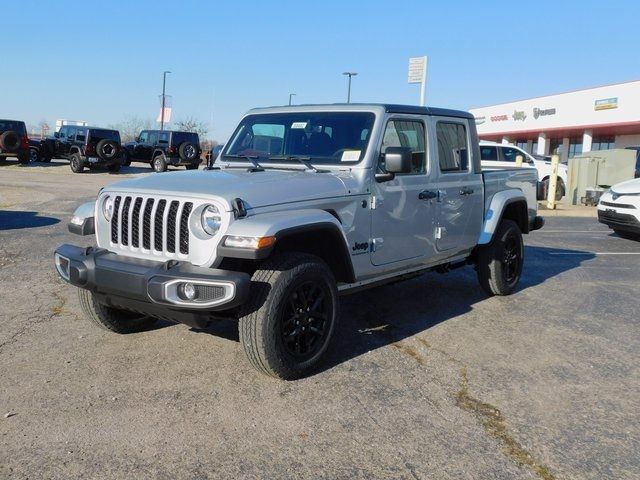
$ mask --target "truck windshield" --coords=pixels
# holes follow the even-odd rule
[[[251,157],[257,159],[261,166],[270,161],[277,162],[290,161],[298,164],[296,157],[306,159],[315,164],[354,164],[362,160],[370,138],[375,117],[374,113],[366,112],[294,112],[290,113],[250,115],[244,118],[236,130],[222,156],[225,160],[237,160],[242,157]]]
[[[118,130],[96,129],[92,129],[89,134],[92,142],[97,142],[104,139],[112,140],[120,143],[120,136]]]

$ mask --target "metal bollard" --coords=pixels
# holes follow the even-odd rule
[[[555,200],[557,185],[557,176],[559,163],[560,159],[559,155],[553,155],[551,162],[551,172],[549,180],[549,184],[547,196],[547,207],[550,209],[556,209],[556,200]]]
[[[518,167],[522,167],[523,163],[523,156],[521,155],[517,155],[516,157],[515,166]]]

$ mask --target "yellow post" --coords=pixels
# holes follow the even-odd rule
[[[516,167],[522,167],[523,163],[523,156],[521,155],[517,155],[516,157],[516,161],[515,163]]]
[[[559,155],[553,155],[551,163],[551,174],[550,174],[548,191],[547,200],[547,207],[550,209],[556,209],[556,201],[557,177],[559,162],[560,158]]]

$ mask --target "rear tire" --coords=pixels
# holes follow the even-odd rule
[[[122,334],[132,333],[147,330],[155,324],[156,320],[153,318],[124,310],[118,309],[101,304],[95,298],[92,292],[79,288],[78,293],[79,300],[82,311],[91,322],[103,329],[117,333]]]
[[[559,177],[557,180],[557,185],[555,197],[555,201],[560,201],[565,194],[564,189],[564,185]],[[547,200],[548,196],[549,186],[550,182],[548,178],[547,178],[541,182],[541,200]]]
[[[152,160],[151,165],[153,170],[158,173],[165,172],[167,169],[167,163],[165,158],[164,155],[158,155]]]
[[[317,366],[327,349],[336,326],[338,315],[338,299],[336,282],[330,269],[321,259],[307,254],[291,252],[267,260],[253,275],[249,300],[245,305],[239,323],[239,337],[248,360],[255,369],[267,375],[282,379],[294,379],[306,375]]]
[[[199,165],[200,164],[190,164],[185,166],[186,170],[194,170],[198,169]]]
[[[479,247],[478,256],[478,278],[481,286],[488,295],[509,295],[514,291],[520,279],[524,260],[524,248],[521,231],[515,222],[503,218],[490,244]]]
[[[80,155],[76,153],[75,153],[71,155],[70,160],[70,167],[73,173],[82,173],[84,169]]]
[[[116,173],[120,171],[121,165],[120,163],[117,163],[109,165],[108,164],[107,168],[110,173]]]

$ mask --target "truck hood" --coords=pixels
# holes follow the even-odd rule
[[[619,194],[640,194],[640,179],[633,179],[614,185],[611,189],[612,191]]]
[[[292,171],[270,170],[259,172],[249,172],[245,170],[227,169],[225,170],[200,170],[188,172],[176,172],[154,173],[141,178],[122,181],[108,186],[104,191],[156,194],[171,196],[216,197],[225,199],[229,207],[232,200],[238,197],[242,199],[248,208],[255,208],[279,204],[296,202],[347,195],[348,191],[344,181],[352,176],[347,172],[317,173],[305,171]]]

